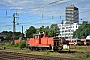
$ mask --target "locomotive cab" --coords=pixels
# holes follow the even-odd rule
[[[44,34],[34,34],[33,36],[34,40],[38,40],[39,44],[41,44],[41,38],[46,37],[46,35]]]
[[[53,44],[53,49],[54,51],[58,51],[63,49],[63,42],[65,41],[60,38],[56,37],[54,39],[53,37],[54,46]]]

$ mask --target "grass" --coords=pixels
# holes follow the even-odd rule
[[[50,50],[43,51],[45,52],[39,51],[41,52],[36,51],[32,51],[28,49],[25,49],[25,48],[22,50],[18,48],[14,48],[12,49],[0,50],[1,51],[10,52],[14,52],[27,54],[32,54],[39,55],[52,56],[60,56],[64,57],[62,56],[66,57],[70,57],[75,58],[75,55],[72,55],[67,53],[63,53],[53,52],[48,51]]]
[[[86,52],[82,53],[83,52],[77,52],[76,57],[77,58],[81,58],[81,60],[90,60],[90,54]]]
[[[3,48],[1,47],[6,46],[8,48],[5,50],[0,50],[1,51],[10,52],[14,52],[27,54],[31,54],[40,55],[53,56],[59,56],[64,57],[62,56],[66,57],[77,58],[81,58],[83,60],[90,60],[90,54],[88,53],[82,53],[83,50],[84,52],[88,50],[86,49],[81,46],[78,47],[78,49],[71,49],[71,51],[77,51],[71,54],[67,53],[63,53],[53,52],[48,51],[50,50],[43,51],[45,52],[32,51],[28,49],[24,48],[22,51],[20,48],[12,46],[12,45],[9,44],[11,43],[0,43],[0,48]],[[90,52],[90,49],[89,50]]]

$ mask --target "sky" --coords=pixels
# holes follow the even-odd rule
[[[27,28],[28,30],[30,26],[35,26],[33,27],[38,28],[42,26],[50,26],[52,24],[57,23],[55,24],[60,24],[62,20],[63,20],[67,19],[65,17],[65,10],[67,6],[69,6],[73,5],[79,9],[79,22],[81,23],[83,21],[89,21],[90,23],[90,0],[0,0],[0,32],[5,31],[13,31],[13,14],[16,13],[17,13],[16,17],[19,17],[15,19],[16,31],[17,32],[21,32],[22,30],[21,31],[21,26],[25,27],[24,28],[24,32],[25,32]]]

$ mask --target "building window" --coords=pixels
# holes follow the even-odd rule
[[[64,27],[61,28],[64,29]]]
[[[61,25],[58,26],[61,27]]]
[[[76,27],[77,29],[77,26]]]

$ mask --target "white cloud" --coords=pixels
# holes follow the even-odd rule
[[[54,6],[55,4],[57,4],[57,3],[64,3],[64,2],[67,2],[72,0],[49,0],[47,1],[47,0],[4,0],[0,3],[0,5],[5,5],[5,6],[13,6],[10,9],[30,9],[31,8],[32,13],[34,13],[35,14],[36,13],[36,14],[40,14],[40,11],[42,12],[42,14],[47,14],[47,13],[50,13],[50,14],[55,15],[60,11],[56,9],[59,8],[59,6]],[[53,2],[55,2],[54,4]],[[51,2],[52,4],[50,4]],[[43,7],[45,7],[43,8]],[[49,11],[51,11],[49,12]],[[55,11],[56,10],[56,11]],[[39,13],[38,13],[39,12]],[[51,12],[51,13],[50,12]],[[52,13],[53,12],[53,13]]]
[[[65,16],[65,10],[66,6],[70,6],[71,4],[75,4],[77,8],[78,6],[81,14],[81,12],[83,12],[87,11],[88,9],[89,11],[90,5],[85,3],[89,3],[89,0],[77,0],[79,1],[73,0],[2,0],[0,3],[0,5],[5,6],[12,6],[7,9],[19,9],[18,12],[18,13],[22,13],[27,14],[28,13],[42,15],[42,14],[45,15],[49,15],[47,16],[51,15],[60,16]],[[26,9],[28,10],[25,10]]]

